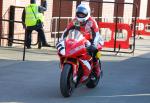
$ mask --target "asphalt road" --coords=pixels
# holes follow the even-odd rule
[[[94,89],[88,89],[84,86],[76,89],[73,94],[71,98],[63,98],[60,92],[59,86],[60,70],[58,65],[59,63],[58,59],[49,61],[24,61],[9,60],[1,59],[0,62],[0,103],[150,103],[150,59],[143,56],[134,57],[130,58],[118,56],[119,57],[111,56],[104,56],[102,59],[102,66],[104,73],[103,77],[100,82],[98,86]],[[150,55],[149,53],[144,55]],[[57,56],[54,58],[58,58]]]
[[[104,72],[103,78],[100,81],[99,85],[94,89],[89,89],[84,86],[76,89],[73,94],[71,98],[63,98],[60,92],[59,85],[60,76],[59,61],[57,54],[55,49],[48,49],[50,48],[40,50],[36,49],[27,50],[26,55],[26,61],[22,61],[22,49],[18,48],[6,48],[0,47],[0,103],[150,103],[150,43],[150,39],[143,38],[145,39],[137,39],[136,45],[136,49],[134,55],[124,54],[118,54],[118,56],[112,56],[108,55],[109,53],[102,57],[102,68]]]

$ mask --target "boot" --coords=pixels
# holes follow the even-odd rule
[[[98,61],[98,60],[93,63],[94,64],[94,68],[93,69],[95,72],[98,78],[100,75],[101,70],[100,65]]]
[[[31,49],[31,46],[26,46],[27,49]]]
[[[80,80],[80,82],[83,82],[87,80],[91,72],[90,71],[83,63],[82,68],[84,68],[86,69],[82,69],[82,76]],[[91,67],[90,69],[92,69]],[[85,66],[86,67],[84,67],[84,66]]]

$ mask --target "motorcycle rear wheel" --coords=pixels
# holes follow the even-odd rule
[[[73,77],[72,66],[69,64],[65,64],[62,72],[61,73],[60,82],[60,86],[61,94],[65,97],[70,97],[72,95],[73,89]]]

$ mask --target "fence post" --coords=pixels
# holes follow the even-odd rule
[[[1,47],[1,43],[2,39],[1,41],[2,33],[2,21],[0,19],[0,45]]]
[[[9,29],[8,42],[8,46],[12,46],[12,44],[14,36],[14,22],[13,22],[15,18],[15,6],[10,6],[10,11],[9,18],[10,22],[9,23]]]

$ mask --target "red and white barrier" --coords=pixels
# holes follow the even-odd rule
[[[116,30],[115,26],[116,28],[116,23],[103,22],[99,22],[99,27],[100,29],[104,28],[108,28],[111,32],[111,36],[109,41],[105,41],[104,43],[104,47],[113,48],[117,47],[116,48],[128,49],[130,47],[129,44],[129,39],[132,35],[132,31],[130,25],[129,24],[125,24],[119,23],[117,24],[117,28],[118,30],[122,30],[126,31],[126,36],[123,37],[125,38],[119,39],[118,37],[123,34],[119,33],[117,33],[116,46],[115,43],[115,28]]]
[[[136,22],[138,26],[137,27],[136,34],[139,35],[143,35],[150,36],[150,31],[148,31],[148,29],[150,24],[150,20],[146,19],[137,19],[137,22]]]

